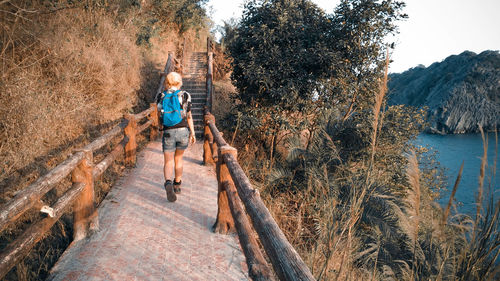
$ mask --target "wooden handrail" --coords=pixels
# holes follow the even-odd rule
[[[94,190],[94,182],[113,162],[119,155],[124,155],[129,165],[134,165],[136,160],[135,155],[136,145],[135,136],[150,127],[150,140],[156,139],[158,132],[158,116],[156,103],[152,103],[149,108],[137,114],[126,114],[118,125],[71,156],[25,189],[21,191],[7,203],[0,207],[0,231],[4,229],[28,210],[36,205],[44,204],[39,200],[59,182],[71,173],[73,185],[56,202],[52,207],[43,206],[41,212],[48,213],[47,217],[29,227],[0,253],[0,279],[4,277],[18,262],[26,256],[29,252],[69,207],[73,206],[74,216],[74,241],[82,239],[88,235],[88,229],[97,230],[99,225],[97,213],[95,209]],[[116,147],[99,163],[93,166],[93,152],[103,147],[121,134],[121,139]],[[166,73],[170,69],[173,58],[171,52],[165,68]],[[162,75],[158,89],[163,90],[165,76]],[[137,122],[146,117],[149,119],[138,127]]]
[[[182,68],[181,73],[182,75],[184,71],[185,59],[185,54],[186,42],[186,38],[184,35],[183,40],[183,45],[181,53],[181,62]]]
[[[83,152],[78,152],[53,169],[47,174],[39,179],[34,183],[17,193],[15,197],[5,204],[0,209],[0,230],[4,230],[9,224],[13,222],[33,206],[38,203],[41,198],[57,183],[70,174],[73,169],[77,166],[84,157]]]
[[[207,95],[206,100],[206,108],[210,111],[212,111],[212,106],[213,86],[213,54],[210,50],[207,54],[207,65],[206,86]]]
[[[53,217],[50,216],[31,226],[19,237],[5,248],[0,255],[0,278],[3,278],[20,260],[26,256],[29,252],[44,235],[61,216],[67,208],[71,206],[72,202],[74,202],[81,193],[85,187],[85,184],[81,183],[74,186],[58,199],[53,208]]]
[[[209,121],[208,124],[208,125],[213,136],[213,138],[216,143],[219,147],[227,146],[228,145],[222,136],[222,135],[218,130],[215,124],[214,123]]]
[[[218,214],[214,228],[220,232],[234,221],[245,256],[249,265],[249,275],[254,280],[266,280],[260,271],[255,272],[252,263],[265,268],[265,264],[261,265],[255,255],[255,249],[248,240],[249,230],[240,224],[245,224],[242,219],[241,210],[237,205],[236,194],[241,199],[270,261],[277,276],[281,280],[315,280],[309,269],[296,251],[286,238],[260,197],[258,190],[254,189],[238,162],[236,156],[236,150],[227,144],[215,124],[215,118],[207,110],[205,116],[205,139],[203,160],[205,164],[217,163],[217,176],[219,184],[218,199]],[[228,206],[233,217],[230,219],[225,216]],[[213,157],[217,149],[218,160],[214,162]],[[229,179],[224,173],[227,171],[230,175]],[[218,145],[216,149],[211,143]],[[235,185],[237,193],[233,191]],[[226,199],[230,203],[226,206]],[[225,232],[232,232],[230,228]]]
[[[83,148],[83,150],[89,150],[94,152],[95,151],[101,148],[122,132],[124,128],[128,125],[128,121],[124,119],[123,119],[120,124],[119,124],[114,127],[108,132]]]
[[[265,281],[274,279],[272,276],[269,266],[267,263],[260,250],[251,228],[250,223],[241,204],[241,201],[238,196],[237,191],[233,183],[227,181],[223,183],[226,191],[232,215],[234,219],[236,229],[237,229],[239,240],[246,258],[250,277],[254,280]]]
[[[154,120],[148,120],[147,122],[141,125],[137,128],[137,134],[140,134],[141,133],[151,125],[152,125],[153,121]]]
[[[125,146],[129,139],[123,138],[118,145],[114,148],[112,152],[107,155],[101,162],[94,166],[92,173],[93,173],[93,178],[96,179],[100,177],[114,161],[118,156],[123,154]]]
[[[255,229],[257,232],[267,254],[270,259],[274,269],[280,280],[315,280],[309,269],[289,242],[275,221],[260,197],[258,190],[253,189],[248,179],[234,156],[229,154],[223,154],[222,157],[226,164],[236,186],[240,197],[245,206],[247,211],[251,218]]]
[[[160,82],[156,92],[154,98],[152,102],[156,102],[159,95],[163,92],[164,88],[164,83],[166,78],[166,74],[168,74],[172,68],[173,62],[173,56],[172,52],[168,52],[168,57],[164,70],[165,75],[161,75]]]
[[[151,105],[149,108],[139,113],[134,115],[134,117],[137,121],[138,120],[142,119],[146,117],[154,111],[154,109]]]

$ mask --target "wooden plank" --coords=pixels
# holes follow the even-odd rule
[[[36,243],[42,239],[44,235],[61,216],[64,212],[77,198],[81,193],[85,187],[85,183],[76,184],[57,200],[53,208],[53,217],[48,217],[31,226],[20,236],[13,242],[8,245],[2,252],[0,255],[0,279],[4,277],[19,261],[23,259],[36,244]]]
[[[152,102],[156,102],[159,95],[163,92],[164,88],[164,84],[166,77],[166,75],[161,75],[160,82],[154,98]],[[173,64],[173,56],[172,52],[169,52],[168,54],[168,58],[165,66],[164,73],[168,74],[172,68]]]
[[[138,121],[148,116],[148,115],[155,109],[151,107],[139,113],[134,115],[135,119]]]
[[[93,178],[95,179],[101,176],[108,167],[113,163],[116,158],[120,156],[124,152],[124,148],[128,140],[128,138],[124,138],[113,150],[110,154],[107,155],[105,159],[104,159],[94,167],[92,172],[93,174]]]
[[[238,233],[239,241],[244,253],[249,271],[249,275],[252,280],[260,281],[273,280],[273,277],[269,266],[259,248],[257,241],[254,236],[252,228],[244,210],[234,185],[231,181],[224,182],[224,187],[227,193],[230,208],[235,224]]]
[[[0,231],[6,228],[8,224],[14,221],[35,204],[43,196],[58,182],[70,174],[73,169],[77,166],[84,157],[84,152],[77,152],[69,158],[50,171],[49,173],[39,179],[34,183],[17,193],[15,197],[5,204],[0,209]]]
[[[181,66],[182,66],[181,70],[181,74],[183,74],[184,70],[185,60],[185,54],[186,42],[186,38],[184,35],[183,40],[183,45],[181,55]]]
[[[246,208],[246,209],[252,220],[253,225],[260,239],[278,277],[281,280],[315,280],[309,269],[293,247],[288,241],[285,236],[260,198],[258,190],[253,189],[250,182],[233,155],[227,153],[220,156],[226,164],[233,180],[237,188],[238,193]]]
[[[145,130],[151,125],[153,124],[153,120],[148,120],[148,121],[141,125],[137,128],[137,134],[139,134]]]
[[[125,120],[122,120],[120,124],[114,127],[108,132],[83,148],[83,150],[89,150],[94,152],[95,151],[101,148],[108,143],[115,137],[120,134],[127,125],[128,121],[124,119]]]
[[[208,57],[207,67],[208,65],[206,80],[206,90],[207,94],[206,99],[206,105],[208,110],[212,112],[212,107],[211,100],[213,85],[213,54],[211,51],[207,53]]]

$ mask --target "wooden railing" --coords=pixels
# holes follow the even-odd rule
[[[221,233],[231,232],[236,228],[248,265],[250,277],[254,280],[268,280],[272,279],[269,268],[261,253],[246,216],[245,209],[248,214],[277,275],[280,280],[314,280],[310,271],[293,247],[288,241],[261,199],[258,190],[254,189],[237,160],[237,150],[226,143],[216,126],[214,116],[207,111],[205,115],[204,146],[203,164],[216,164],[216,171],[218,183],[218,211],[214,231]],[[241,201],[245,207],[243,209]]]
[[[94,182],[120,155],[124,155],[126,165],[133,166],[136,161],[136,136],[150,127],[149,140],[157,139],[158,133],[158,116],[156,104],[151,103],[149,108],[137,114],[126,114],[120,123],[105,134],[79,150],[35,182],[20,192],[12,199],[0,208],[0,231],[4,230],[8,225],[13,223],[27,211],[35,206],[43,205],[39,211],[47,214],[47,216],[29,227],[0,253],[0,279],[4,277],[20,260],[26,256],[29,252],[44,235],[71,206],[73,207],[74,223],[74,241],[80,240],[99,228],[98,216],[94,196]],[[51,207],[41,204],[41,198],[58,183],[71,173],[72,185]],[[120,138],[118,145],[100,162],[94,165],[93,153],[116,138]],[[175,69],[173,54],[169,53],[164,73],[167,73]],[[158,89],[160,93],[163,89],[165,75],[162,75]],[[140,123],[143,118],[147,118],[146,122]]]
[[[208,36],[207,43],[207,65],[206,86],[206,90],[207,94],[206,99],[206,110],[212,111],[213,97],[214,93],[213,88],[213,49],[211,40]]]
[[[280,280],[315,280],[309,269],[296,251],[286,238],[261,199],[258,190],[254,189],[237,160],[237,149],[227,144],[215,124],[215,117],[210,113],[208,100],[212,98],[207,96],[207,105],[204,117],[204,150],[203,161],[205,165],[216,164],[216,172],[218,184],[218,209],[216,221],[213,228],[216,233],[228,233],[236,229],[245,256],[249,271],[249,276],[254,280],[272,280],[273,278],[270,268],[260,250],[247,217],[248,214],[276,274]],[[210,58],[212,53],[208,47],[207,95],[212,89],[211,62]]]
[[[160,82],[157,91],[156,91],[152,101],[153,103],[157,101],[157,97],[163,92],[164,88],[164,84],[166,77],[167,74],[173,71],[177,71],[181,73],[182,73],[183,69],[183,66],[181,62],[183,59],[179,60],[175,58],[172,52],[169,52],[167,62],[165,66],[164,71],[160,73],[161,75]],[[184,46],[183,49],[182,53],[184,53]]]

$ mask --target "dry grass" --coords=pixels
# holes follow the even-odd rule
[[[68,148],[77,143],[81,143],[95,128],[108,127],[109,123],[119,118],[137,102],[135,91],[141,85],[141,55],[133,40],[134,31],[131,25],[116,26],[111,19],[103,15],[93,15],[73,10],[64,10],[49,18],[40,18],[26,23],[25,34],[17,34],[20,47],[5,53],[1,58],[5,72],[1,73],[2,89],[0,107],[1,118],[0,123],[0,156],[3,160],[0,178],[3,195],[7,197],[4,180],[10,175],[30,165],[35,159],[50,154],[64,154],[60,148]],[[48,169],[53,166],[62,158],[58,158],[46,164]]]
[[[462,161],[461,168],[460,166],[459,172],[455,181],[455,183],[446,208],[444,213],[442,223],[440,224],[444,225],[446,222],[449,216],[451,207],[456,193],[460,182],[463,171],[464,163],[464,161]]]

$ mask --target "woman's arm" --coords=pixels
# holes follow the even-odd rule
[[[188,112],[187,113],[187,121],[190,133],[190,137],[189,138],[191,144],[195,143],[196,141],[195,133],[194,128],[192,115],[190,111]]]

